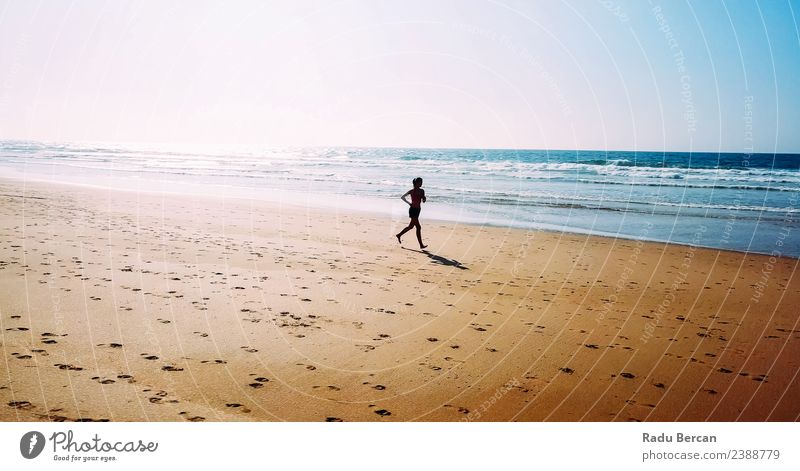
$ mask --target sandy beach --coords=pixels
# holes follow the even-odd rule
[[[464,421],[794,421],[800,417],[800,283],[797,259],[619,239],[438,222],[421,218],[429,252],[420,252],[411,232],[400,248],[393,235],[408,223],[404,214],[392,217],[253,201],[119,191],[0,179],[0,421]]]

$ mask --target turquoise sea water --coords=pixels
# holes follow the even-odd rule
[[[0,176],[96,185],[144,191],[182,192],[262,199],[384,212],[400,218],[406,213],[398,197],[410,188],[412,178],[422,176],[429,200],[423,209],[422,217],[482,224],[598,234],[800,257],[800,154],[742,154],[597,151],[495,150],[358,148],[257,149],[230,151],[192,151],[137,145],[59,144],[0,140]]]

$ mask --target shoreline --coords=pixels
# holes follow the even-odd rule
[[[2,234],[0,252],[0,336],[5,362],[0,362],[0,420],[309,421],[325,420],[538,421],[796,420],[800,415],[800,323],[795,308],[800,302],[799,259],[746,253],[661,242],[424,220],[427,252],[398,248],[393,235],[408,219],[398,218],[239,199],[149,193],[0,179]],[[20,190],[25,183],[25,199],[5,194]]]
[[[584,230],[577,228],[563,227],[563,230],[544,227],[525,227],[524,225],[506,224],[491,221],[479,222],[469,220],[463,221],[425,217],[423,221],[431,223],[461,225],[476,227],[486,227],[516,231],[533,232],[543,232],[555,235],[572,235],[598,237],[615,240],[638,241],[652,244],[699,248],[737,254],[747,254],[779,257],[783,258],[800,260],[800,256],[794,256],[790,254],[783,254],[775,255],[775,251],[770,252],[748,251],[653,238],[636,237],[623,234],[616,235],[599,231]],[[152,189],[143,190],[124,188],[112,188],[107,186],[73,182],[56,182],[39,179],[24,179],[5,176],[0,176],[0,185],[3,181],[14,182],[31,182],[35,184],[85,188],[102,191],[110,191],[125,192],[134,194],[163,195],[180,198],[207,198],[211,200],[222,198],[229,200],[236,200],[269,204],[278,204],[274,200],[254,198],[238,195],[233,195],[221,197],[187,193],[163,191]],[[320,200],[316,199],[317,204],[304,205],[296,203],[288,203],[280,202],[280,206],[316,211],[331,209],[346,212],[355,212],[374,217],[385,218],[396,218],[397,215],[374,209],[353,207],[342,208],[332,205],[327,206],[320,204]],[[386,204],[391,204],[391,200],[387,200]],[[319,197],[326,196],[319,193]]]

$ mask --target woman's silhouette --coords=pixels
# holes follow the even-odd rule
[[[411,220],[408,226],[399,233],[396,236],[399,242],[402,243],[401,238],[403,235],[414,227],[416,227],[416,234],[421,249],[428,247],[423,244],[421,234],[421,226],[419,222],[419,217],[421,209],[421,203],[426,201],[425,191],[421,187],[423,182],[422,178],[418,177],[412,181],[414,188],[405,193],[401,198],[405,202],[409,205],[409,216]],[[411,197],[411,203],[405,198],[410,195]]]

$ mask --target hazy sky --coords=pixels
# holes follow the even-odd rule
[[[350,145],[355,146],[444,147],[800,152],[800,1],[620,1],[616,0],[526,1],[244,1],[0,0],[0,138],[278,146]]]

